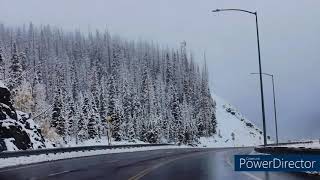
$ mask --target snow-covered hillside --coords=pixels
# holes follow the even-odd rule
[[[217,96],[213,96],[213,98],[216,102],[216,112],[217,126],[216,133],[213,137],[203,138],[205,137],[200,138],[200,147],[221,147],[246,146],[259,145],[263,143],[262,135],[262,131],[240,113],[236,109],[221,98]],[[0,144],[4,145],[1,150],[15,150],[31,148],[33,149],[44,148],[45,144],[37,125],[24,113],[19,111],[15,111],[10,100],[10,93],[0,80],[0,88],[3,96],[0,96],[0,105],[4,108],[11,109],[13,110],[1,111],[0,114],[4,113],[2,117],[6,119],[2,119],[0,125],[0,137],[4,141]],[[98,141],[94,140],[88,141],[78,144],[70,142],[63,146],[74,146],[103,145],[108,144],[105,137]],[[134,142],[123,141],[117,142],[113,141],[112,144],[131,144]],[[11,133],[18,131],[11,128],[18,128],[20,136],[16,136]],[[135,143],[144,143],[137,140]],[[21,146],[21,143],[27,146]],[[20,145],[18,148],[17,145]]]
[[[244,146],[248,146],[259,145],[263,144],[263,136],[262,131],[258,128],[251,122],[244,117],[237,109],[218,96],[214,96],[216,103],[217,133],[214,137],[208,138],[201,138],[201,144],[208,147],[223,147]]]
[[[3,150],[10,150],[8,143],[12,142],[19,149],[41,148],[46,141],[50,141],[56,146],[91,145],[105,143],[106,137],[111,137],[107,140],[117,143],[139,142],[152,143],[166,143],[190,145],[214,144],[211,146],[236,146],[261,144],[261,131],[245,118],[234,108],[219,98],[211,95],[209,84],[209,72],[206,63],[201,68],[188,51],[185,42],[178,48],[170,50],[148,42],[137,42],[127,43],[128,41],[105,31],[105,33],[87,36],[80,33],[66,33],[58,28],[49,28],[35,27],[31,24],[25,32],[21,33],[20,28],[0,27],[0,45],[6,45],[0,48],[0,78],[7,88],[2,88],[4,93],[0,94],[0,144],[4,146]],[[32,138],[36,139],[43,144],[39,148],[37,143],[33,143]],[[25,128],[38,133],[36,137]],[[16,110],[28,113],[22,116]],[[21,135],[16,132],[25,132]],[[35,43],[33,39],[40,40]],[[35,120],[35,126],[31,117]]]

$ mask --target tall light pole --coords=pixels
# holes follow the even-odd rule
[[[278,140],[278,133],[277,120],[277,116],[276,101],[275,92],[274,79],[274,75],[266,73],[261,73],[264,75],[266,75],[272,78],[273,95],[274,113],[275,124],[276,136],[276,143],[277,145],[279,141]],[[250,73],[253,74],[260,74],[258,73]]]
[[[215,9],[217,10],[212,10],[212,12],[230,11],[236,11],[243,12],[247,13],[251,15],[255,15],[256,27],[257,45],[258,49],[259,67],[260,83],[261,99],[262,116],[263,124],[264,146],[268,145],[267,144],[266,128],[265,115],[264,99],[263,86],[262,70],[261,66],[261,62],[260,47],[259,36],[258,21],[257,12],[253,12],[245,10],[239,9]]]

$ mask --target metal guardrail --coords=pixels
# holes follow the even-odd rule
[[[279,145],[285,145],[298,144],[302,144],[313,143],[313,141],[301,141],[299,142],[294,142],[284,143],[274,144],[266,146],[262,146],[254,148],[255,151],[260,153],[273,154],[304,154],[315,155],[319,155],[320,153],[320,149],[318,149],[306,148],[302,146],[300,147],[286,147],[276,146]],[[272,146],[273,145],[275,146]]]
[[[277,143],[270,144],[265,145],[267,146],[271,146],[284,145],[299,144],[313,143],[313,141],[295,141],[297,142],[291,142],[281,143],[275,144]]]
[[[53,154],[70,152],[89,151],[97,150],[116,149],[134,148],[141,147],[159,146],[163,146],[174,145],[172,144],[133,144],[131,145],[113,145],[107,146],[103,145],[95,146],[90,146],[72,147],[58,148],[42,149],[32,150],[12,151],[8,151],[0,152],[0,158],[7,158],[14,157],[27,156],[45,154]]]
[[[302,154],[315,155],[319,155],[320,153],[320,149],[316,149],[300,147],[295,148],[289,147],[258,147],[254,149],[256,152],[268,154],[279,154],[277,155],[286,154]]]

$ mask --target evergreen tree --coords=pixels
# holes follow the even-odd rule
[[[21,67],[22,71],[28,70],[27,69],[27,58],[25,53],[23,52],[20,53],[18,58],[19,58],[21,63]]]
[[[72,98],[69,94],[67,99],[68,104],[66,110],[67,108],[67,134],[71,139],[71,137],[75,137],[76,132],[75,125],[76,127],[76,123],[77,117],[78,119],[76,107]]]
[[[60,88],[57,88],[55,95],[54,103],[53,106],[53,110],[52,117],[51,126],[55,128],[57,133],[58,134],[63,137],[65,134],[65,117],[63,117],[63,112],[62,114],[63,108],[62,93]]]
[[[88,134],[90,139],[93,139],[97,137],[98,133],[98,117],[97,110],[95,106],[95,104],[96,103],[92,102],[92,111],[91,111],[88,123]]]
[[[22,68],[19,56],[17,50],[16,45],[14,42],[13,46],[11,62],[11,65],[9,69],[9,77],[7,81],[7,85],[10,90],[12,90],[20,86],[22,81]]]
[[[1,47],[0,49],[0,80],[5,80],[5,63],[3,53]]]
[[[81,106],[81,110],[79,116],[78,126],[77,135],[77,139],[78,139],[82,142],[88,138],[88,123],[90,107],[89,106],[89,100],[87,96],[82,97],[82,95],[80,95]]]
[[[131,141],[132,141],[134,137],[134,133],[133,124],[134,123],[133,118],[133,107],[134,107],[133,103],[133,99],[132,88],[130,88],[129,83],[127,79],[127,77],[125,77],[123,81],[123,85],[122,90],[123,90],[122,94],[123,114],[124,124],[123,131],[128,133],[124,134],[125,138]]]
[[[114,114],[113,114],[110,116],[111,120],[111,124],[112,128],[111,129],[112,137],[113,137],[115,141],[121,141],[123,138],[125,132],[121,130],[123,130],[123,110],[121,104],[121,103],[118,99],[115,103],[115,109]]]

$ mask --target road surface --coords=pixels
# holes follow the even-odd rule
[[[253,148],[222,148],[220,149],[178,149],[158,150],[139,152],[123,153],[103,155],[62,160],[29,165],[10,168],[0,169],[0,180],[52,180],[56,179],[63,180],[136,180],[168,180],[172,179],[177,180],[229,180],[260,180],[264,179],[277,180],[290,180],[315,179],[315,176],[308,176],[300,174],[296,174],[272,172],[267,173],[263,172],[235,172],[233,166],[233,154],[246,154],[251,152]]]

